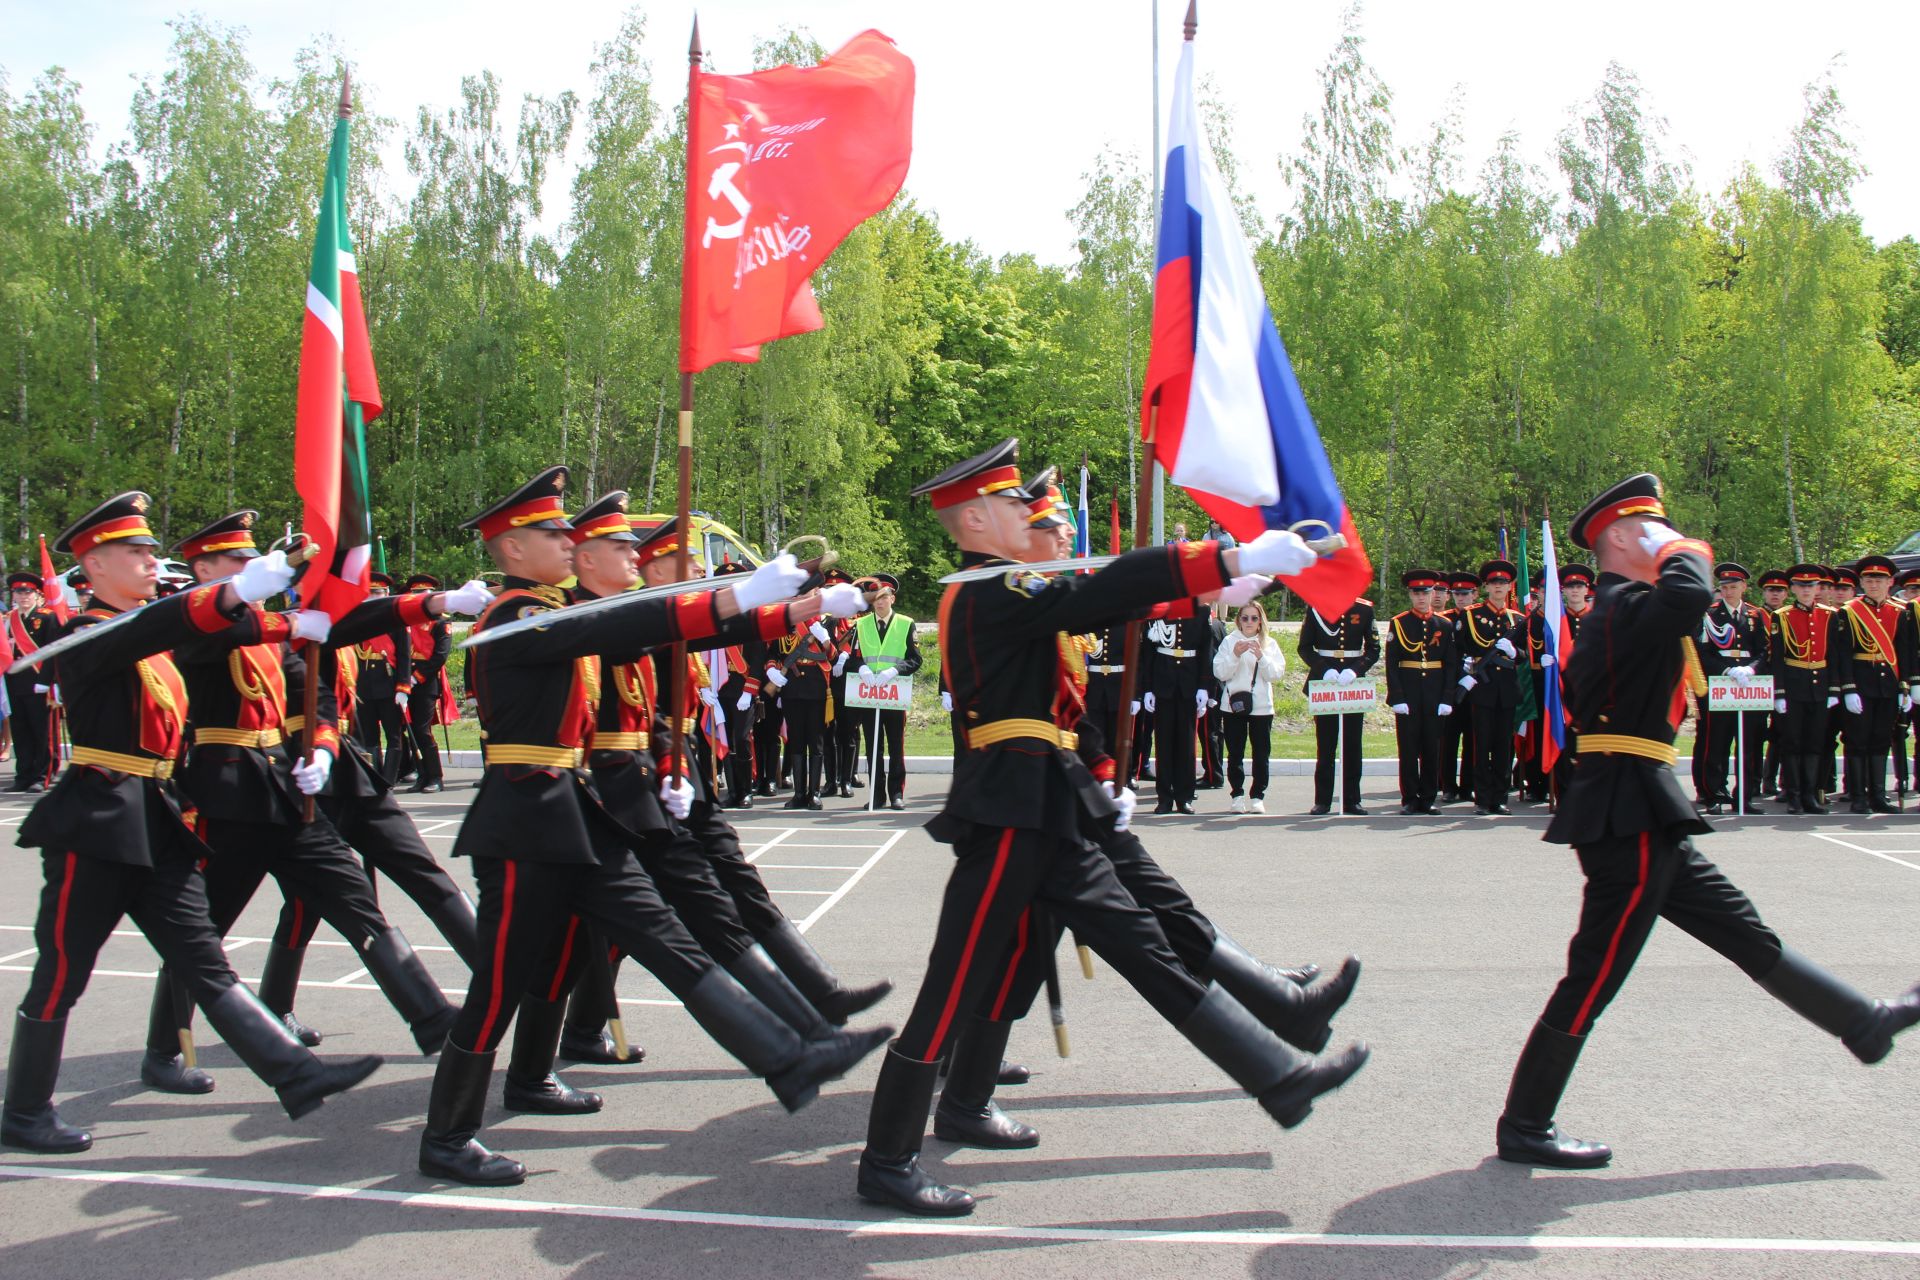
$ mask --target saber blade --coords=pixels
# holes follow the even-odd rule
[[[1029,562],[1004,562],[953,572],[938,579],[942,585],[996,579],[1014,571],[1039,572],[1068,572],[1096,570],[1111,564],[1121,557],[1114,555],[1101,555]],[[1307,539],[1307,546],[1319,555],[1327,555],[1348,546],[1344,536],[1336,533],[1320,539]]]

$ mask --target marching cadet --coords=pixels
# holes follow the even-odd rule
[[[37,793],[44,790],[51,766],[52,751],[47,740],[49,725],[49,676],[43,669],[29,669],[4,676],[15,749],[15,778],[8,790],[15,793]],[[55,614],[44,606],[42,579],[34,573],[16,571],[7,575],[12,604],[7,616],[8,640],[15,658],[24,658],[55,637],[58,627]]]
[[[911,677],[923,664],[913,633],[914,619],[894,611],[899,582],[890,574],[869,575],[879,587],[872,597],[872,608],[855,619],[852,664],[858,677],[889,674]],[[892,810],[904,810],[906,709],[880,709],[877,718],[882,742],[873,735],[873,719],[866,719],[871,785]],[[850,722],[867,713],[843,709]]]
[[[433,856],[410,815],[394,797],[392,788],[352,732],[357,700],[358,644],[373,636],[413,628],[451,613],[478,614],[493,598],[484,583],[474,579],[455,591],[370,597],[329,628],[325,643],[303,649],[307,678],[319,680],[317,742],[334,757],[330,775],[317,796],[318,807],[367,866],[400,888],[426,916],[464,965],[471,968],[479,954],[474,903]],[[321,1043],[322,1034],[300,1020],[293,1011],[306,952],[320,922],[319,912],[296,895],[287,897],[268,947],[258,990],[261,999],[309,1047]],[[308,726],[302,713],[287,717],[295,757],[307,755]]]
[[[1847,714],[1850,811],[1855,814],[1899,812],[1886,796],[1887,757],[1891,751],[1896,723],[1903,723],[1913,707],[1907,684],[1915,669],[1916,638],[1909,609],[1889,599],[1896,569],[1890,557],[1869,554],[1856,565],[1862,594],[1844,605],[1840,615],[1848,627],[1848,637],[1835,656],[1843,707]]]
[[[1743,684],[1770,665],[1770,632],[1764,612],[1744,599],[1750,573],[1737,562],[1727,561],[1715,566],[1718,594],[1693,642],[1705,677],[1728,676]],[[1695,797],[1709,815],[1719,815],[1734,799],[1729,782],[1729,756],[1741,739],[1741,716],[1745,714],[1743,757],[1740,761],[1742,787],[1748,813],[1765,813],[1753,800],[1762,793],[1761,761],[1767,722],[1761,713],[1710,712],[1705,693],[1696,699],[1696,737],[1693,759]]]
[[[940,1060],[961,1014],[981,1009],[1030,908],[1041,903],[1120,971],[1151,1003],[1285,1127],[1304,1121],[1316,1097],[1340,1085],[1365,1063],[1363,1045],[1327,1059],[1309,1058],[1286,1046],[1222,987],[1203,985],[1183,968],[1156,922],[1127,895],[1107,858],[1081,836],[1083,820],[1112,822],[1117,812],[1112,798],[1073,754],[1055,716],[1063,662],[1059,639],[1152,604],[1221,590],[1235,574],[1297,574],[1316,559],[1298,535],[1274,530],[1231,552],[1207,542],[1138,549],[1097,573],[1047,578],[1018,569],[1030,534],[1013,439],[1008,440],[916,487],[915,495],[928,495],[967,568],[1006,565],[1000,576],[950,586],[941,609],[942,651],[969,739],[942,812],[928,828],[956,853],[935,933],[928,972],[906,1026],[885,1057],[874,1094],[857,1183],[860,1196],[914,1213],[951,1216],[972,1212],[973,1196],[942,1184],[920,1165],[919,1156]]]
[[[830,742],[826,716],[831,703],[830,683],[832,666],[838,655],[829,620],[815,618],[771,644],[766,679],[779,688],[785,714],[787,745],[793,772],[793,793],[784,808],[800,810],[822,810],[820,797],[827,753],[838,749]]]
[[[1432,609],[1436,593],[1444,589],[1445,579],[1434,571],[1416,568],[1403,573],[1402,581],[1409,594],[1410,608],[1395,615],[1389,622],[1384,658],[1389,706],[1395,716],[1402,814],[1438,814],[1441,727],[1455,710],[1450,701],[1460,676],[1452,626]]]
[[[1920,1021],[1920,985],[1889,1002],[1869,999],[1784,945],[1749,901],[1690,839],[1711,829],[1682,794],[1674,773],[1674,739],[1685,710],[1680,690],[1700,681],[1692,638],[1711,599],[1711,547],[1683,536],[1668,522],[1657,477],[1645,473],[1616,485],[1583,510],[1571,525],[1574,543],[1594,552],[1602,574],[1588,638],[1568,664],[1565,686],[1576,735],[1573,777],[1543,838],[1575,847],[1586,880],[1578,928],[1568,949],[1568,967],[1521,1052],[1497,1131],[1497,1155],[1507,1161],[1580,1169],[1604,1166],[1613,1154],[1605,1144],[1568,1138],[1554,1123],[1555,1111],[1594,1024],[1623,984],[1662,915],[1731,961],[1787,1007],[1838,1039],[1865,1064],[1885,1058],[1897,1034]]]
[[[1381,655],[1373,602],[1358,598],[1331,622],[1309,607],[1300,630],[1297,651],[1303,662],[1306,682],[1325,681],[1347,684],[1367,675]],[[1337,744],[1341,757],[1341,797],[1343,814],[1366,815],[1361,799],[1363,713],[1314,716],[1317,752],[1312,815],[1329,814],[1334,791],[1334,756]]]
[[[1211,632],[1207,617],[1190,602],[1151,621],[1143,632],[1143,709],[1154,717],[1156,815],[1174,813],[1193,814],[1196,789],[1196,740],[1199,716],[1205,712],[1207,701],[1206,679],[1211,670]]]
[[[1507,815],[1511,812],[1506,803],[1512,768],[1514,712],[1519,702],[1519,644],[1525,642],[1524,617],[1506,605],[1517,573],[1513,564],[1500,558],[1485,562],[1479,574],[1487,599],[1461,612],[1457,624],[1456,641],[1462,660],[1458,686],[1471,711],[1473,723],[1474,797],[1477,815]]]
[[[158,569],[145,492],[122,493],[88,512],[57,538],[53,550],[79,558],[97,585],[91,606],[70,622],[70,630],[101,629],[56,660],[67,690],[73,749],[68,767],[22,823],[17,843],[41,851],[45,879],[34,931],[40,950],[15,1021],[0,1121],[0,1143],[47,1154],[71,1154],[91,1147],[92,1134],[64,1122],[53,1104],[68,1013],[86,986],[97,957],[123,915],[130,916],[242,1062],[275,1091],[290,1117],[299,1118],[369,1076],[382,1062],[370,1055],[324,1062],[313,1055],[236,977],[209,916],[199,863],[210,851],[194,835],[183,796],[172,781],[189,709],[186,685],[167,650],[252,617],[251,605],[286,590],[294,575],[279,552],[249,562],[229,584],[201,586],[153,604]]]
[[[1826,725],[1830,712],[1839,706],[1835,657],[1846,641],[1838,612],[1818,602],[1826,569],[1810,562],[1788,570],[1794,603],[1777,611],[1777,641],[1768,673],[1774,678],[1781,796],[1789,814],[1826,814],[1820,787],[1820,754],[1827,740]]]
[[[471,856],[479,889],[482,956],[437,1068],[419,1153],[419,1169],[426,1175],[477,1185],[513,1185],[525,1178],[523,1165],[490,1151],[477,1140],[495,1053],[519,998],[556,976],[552,949],[574,916],[647,967],[715,1040],[769,1085],[785,1107],[795,1111],[889,1036],[888,1028],[806,1041],[699,947],[637,861],[583,763],[594,721],[587,685],[605,661],[630,661],[657,646],[711,637],[726,619],[790,597],[808,575],[783,555],[734,587],[635,604],[516,635],[469,651],[481,721],[489,739],[487,769],[456,843],[454,856]],[[504,578],[504,589],[477,623],[477,631],[553,612],[567,602],[559,584],[572,574],[572,544],[561,498],[568,469],[553,466],[466,523],[479,531]]]
[[[290,694],[318,675],[287,643],[294,638],[322,642],[331,630],[326,614],[311,611],[289,618],[252,607],[229,627],[176,644],[174,658],[192,704],[192,744],[186,753],[182,789],[193,802],[203,840],[212,852],[204,867],[209,918],[224,937],[270,874],[285,897],[306,903],[341,934],[410,1029],[421,1054],[438,1052],[454,1012],[406,938],[382,913],[365,869],[325,814],[304,820],[305,797],[316,795],[328,783],[339,748],[335,727],[316,728],[310,762],[296,761],[286,748]],[[141,1080],[163,1092],[197,1094],[213,1091],[214,1079],[182,1060],[180,1034],[192,1012],[180,1007],[171,973],[164,964],[156,981]],[[251,532],[257,512],[243,509],[212,522],[177,544],[173,551],[202,583],[228,578],[260,557]]]
[[[357,725],[362,743],[379,763],[380,770],[390,783],[398,780],[404,765],[408,738],[407,709],[412,681],[411,645],[405,630],[371,638],[360,646],[357,686],[361,710]],[[394,584],[387,573],[373,572],[369,595],[386,597]]]
[[[418,775],[408,792],[430,794],[444,792],[444,772],[439,747],[433,732],[449,690],[445,667],[451,652],[450,629],[443,617],[434,617],[407,627],[412,683],[407,702],[407,718]],[[442,584],[433,574],[415,573],[405,581],[407,594],[439,592]]]
[[[1761,574],[1758,581],[1761,593],[1762,620],[1767,626],[1770,653],[1778,648],[1779,612],[1790,602],[1790,577],[1784,569],[1770,569]],[[1763,762],[1762,793],[1779,799],[1780,755],[1779,741],[1780,717],[1770,712],[1766,718],[1767,728]]]
[[[1440,767],[1441,789],[1440,802],[1444,804],[1473,799],[1474,762],[1471,712],[1466,710],[1462,696],[1456,691],[1452,699],[1457,713],[1447,719],[1442,731],[1441,763]],[[1463,614],[1476,602],[1480,583],[1478,574],[1463,571],[1448,575],[1450,607],[1436,610],[1437,615],[1455,629],[1454,645],[1457,656],[1460,650]]]

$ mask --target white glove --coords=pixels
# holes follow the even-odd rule
[[[1843,700],[1846,711],[1851,714],[1858,715],[1863,714],[1864,708],[1862,697],[1856,692],[1849,692],[1844,695]]]
[[[943,712],[951,713],[953,709],[952,693],[943,690],[940,695],[940,699]]]
[[[1458,684],[1463,691],[1470,691],[1476,686],[1478,682],[1476,678],[1470,675],[1467,675],[1462,677]]]
[[[1196,707],[1197,713],[1203,714],[1207,710],[1209,701],[1207,692],[1199,689],[1196,693]]]
[[[1238,565],[1242,575],[1286,576],[1297,575],[1313,565],[1319,557],[1299,535],[1287,530],[1268,530],[1249,542],[1241,544],[1238,553]]]
[[[1397,716],[1404,716],[1410,714],[1410,708],[1409,704],[1403,703],[1395,703],[1390,705],[1390,711]]]
[[[1217,596],[1218,603],[1234,608],[1244,605],[1257,597],[1271,585],[1271,578],[1255,574],[1244,574],[1235,578]]]
[[[328,779],[335,759],[327,748],[315,748],[312,763],[296,761],[292,770],[293,781],[302,795],[309,796],[317,795]]]
[[[808,624],[808,631],[820,644],[832,644],[832,639],[830,633],[818,619]]]
[[[863,663],[858,669],[857,674],[864,679],[872,676],[874,672],[870,665]]]
[[[851,584],[837,583],[823,588],[820,593],[822,613],[835,617],[853,617],[865,611],[868,606],[864,595],[859,588]]]
[[[1153,692],[1148,692],[1144,694],[1141,704],[1146,712],[1151,713],[1155,713],[1157,701]]]
[[[1334,677],[1339,684],[1345,685],[1354,682],[1357,678],[1357,673],[1349,668],[1339,670]]]
[[[784,688],[789,682],[789,678],[781,668],[768,668],[767,676],[769,681],[777,688]]]
[[[743,612],[796,595],[810,576],[808,572],[800,568],[791,553],[783,553],[759,567],[745,581],[732,587],[737,608]]]
[[[1826,699],[1826,708],[1830,710],[1839,705],[1840,700],[1837,696],[1829,695]]]
[[[1906,715],[1910,713],[1912,709],[1913,703],[1911,696],[1903,693],[1899,697],[1899,707],[1901,715]]]
[[[674,820],[685,820],[689,815],[695,793],[689,782],[680,778],[668,778],[662,780],[659,794],[663,806]]]
[[[1130,703],[1130,714],[1137,716],[1142,712],[1142,705],[1139,700],[1135,700]]]
[[[716,691],[709,686],[704,686],[699,689],[699,697],[702,702],[715,710],[719,710],[719,700]]]
[[[1437,714],[1442,717],[1450,716],[1453,712],[1454,708],[1450,704],[1442,703],[1437,705]]]
[[[740,696],[736,704],[736,710],[742,712],[749,711],[752,705],[753,697],[751,693],[743,692]]]
[[[1775,700],[1774,707],[1776,714],[1783,715],[1787,714],[1788,710],[1787,700],[1783,698],[1779,698]]]
[[[332,618],[325,611],[306,609],[297,611],[293,616],[292,632],[293,638],[323,643],[329,636]]]
[[[1541,664],[1543,668],[1553,667],[1556,662],[1556,655],[1550,650],[1542,651],[1541,658]]]
[[[1495,649],[1510,658],[1517,657],[1517,651],[1511,640],[1503,636],[1494,646]]]
[[[467,581],[459,588],[443,593],[442,606],[444,612],[468,615],[478,615],[491,603],[493,596],[485,581],[477,579]]]
[[[1121,788],[1117,790],[1113,781],[1104,784],[1118,811],[1115,826],[1116,831],[1124,832],[1129,829],[1137,801],[1136,793],[1130,788]]]
[[[832,671],[835,676],[843,674],[850,655],[850,654],[842,652],[835,660],[833,664]]]
[[[64,706],[61,687],[57,681],[49,686],[48,695],[51,703],[56,706]]]
[[[1754,674],[1752,666],[1736,666],[1727,669],[1725,674],[1735,679],[1736,683],[1743,686],[1749,684]]]
[[[1650,555],[1657,555],[1661,548],[1672,542],[1682,540],[1683,535],[1670,526],[1650,521],[1642,521],[1642,532],[1638,539],[1640,545]]]
[[[407,706],[409,698],[410,690],[402,689],[395,690],[395,703],[403,707]]]
[[[51,692],[51,686],[47,684],[35,684],[32,691],[36,694],[44,695]]]
[[[276,550],[248,561],[230,583],[242,602],[257,603],[284,592],[293,581],[294,569],[288,565],[284,551]]]

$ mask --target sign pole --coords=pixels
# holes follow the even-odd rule
[[[1744,710],[1736,713],[1736,742],[1735,765],[1737,772],[1735,785],[1736,789],[1736,816],[1746,817],[1745,804],[1744,776],[1745,754],[1745,714]]]
[[[869,812],[877,812],[878,782],[877,761],[881,748],[881,708],[876,704],[873,713],[873,723],[869,749],[869,771],[868,775],[869,799]]]

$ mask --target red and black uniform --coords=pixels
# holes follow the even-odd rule
[[[727,808],[751,808],[756,750],[755,734],[756,716],[765,665],[765,641],[754,640],[726,646],[723,652],[723,669],[714,673],[720,712],[726,728],[727,753],[723,764]]]
[[[52,765],[53,750],[49,743],[49,694],[35,689],[52,683],[48,674],[39,667],[5,675],[6,689],[15,755],[15,780],[8,789],[16,793],[38,790],[46,785]],[[43,607],[25,611],[13,609],[6,614],[7,641],[16,659],[28,656],[63,632],[53,612]],[[14,575],[39,590],[42,584],[36,575]]]
[[[450,629],[445,619],[436,617],[408,625],[405,630],[411,668],[406,717],[419,774],[413,790],[424,791],[443,783],[444,771],[439,747],[432,728],[439,721],[443,700],[450,696],[445,667],[451,651]]]
[[[1395,615],[1388,624],[1384,660],[1388,706],[1406,706],[1406,714],[1396,716],[1400,792],[1403,806],[1420,813],[1435,812],[1440,783],[1442,730],[1450,718],[1465,713],[1452,705],[1458,695],[1459,661],[1454,645],[1454,630],[1447,620],[1431,611],[1423,615],[1410,609]],[[1447,717],[1439,713],[1442,705],[1450,707]]]
[[[1819,787],[1820,754],[1825,746],[1830,702],[1837,702],[1837,672],[1834,657],[1847,641],[1838,613],[1823,605],[1804,606],[1797,602],[1776,611],[1778,645],[1772,650],[1768,673],[1774,679],[1776,704],[1785,701],[1785,712],[1777,714],[1782,794],[1790,812],[1800,812],[1811,803],[1814,812],[1824,812]]]
[[[815,624],[804,624],[793,633],[773,641],[768,656],[768,669],[778,669],[787,681],[779,690],[787,731],[787,749],[792,768],[794,793],[786,808],[821,808],[819,801],[829,745],[827,716],[831,703],[832,667],[839,652],[827,619]],[[828,631],[829,639],[823,642],[810,630],[816,624]]]
[[[1897,812],[1886,796],[1887,759],[1892,749],[1895,727],[1902,715],[1899,704],[1916,666],[1916,647],[1911,610],[1890,599],[1877,605],[1862,594],[1847,603],[1837,614],[1842,624],[1842,641],[1834,656],[1839,693],[1858,695],[1860,712],[1845,711],[1846,757],[1853,774],[1846,789],[1853,798],[1853,812]]]
[[[1504,813],[1511,783],[1514,743],[1514,713],[1520,698],[1520,666],[1526,642],[1524,614],[1510,608],[1497,608],[1484,600],[1459,613],[1455,639],[1462,666],[1461,684],[1472,683],[1462,694],[1472,720],[1473,792],[1477,812]],[[1497,560],[1482,568],[1483,581],[1512,581],[1513,568]],[[1503,640],[1514,648],[1513,654],[1500,647]]]
[[[1761,791],[1766,712],[1746,712],[1743,727],[1740,712],[1711,712],[1704,694],[1696,700],[1697,727],[1693,758],[1695,799],[1708,806],[1734,803],[1731,791],[1729,760],[1744,732],[1745,752],[1741,770],[1743,793],[1748,806]],[[1719,598],[1706,611],[1705,620],[1694,641],[1704,675],[1713,678],[1741,668],[1756,673],[1772,668],[1771,632],[1765,611],[1743,600],[1737,611]]]
[[[825,765],[825,794],[850,797],[858,771],[859,745],[861,732],[860,717],[848,713],[845,690],[849,673],[857,667],[853,619],[821,619],[831,635],[835,658],[829,670],[830,718],[823,730]],[[829,576],[829,582],[839,579]]]
[[[1359,598],[1335,619],[1327,620],[1310,608],[1302,623],[1297,649],[1304,666],[1306,682],[1329,680],[1342,670],[1352,670],[1358,678],[1364,678],[1380,658],[1381,651],[1373,603]],[[1314,811],[1327,812],[1331,807],[1334,785],[1334,755],[1337,744],[1341,754],[1341,799],[1344,812],[1362,812],[1361,797],[1363,714],[1315,716],[1316,750]]]
[[[357,648],[359,705],[355,723],[357,735],[389,783],[400,779],[408,749],[407,705],[413,684],[412,645],[407,629],[403,627],[365,639]]]

